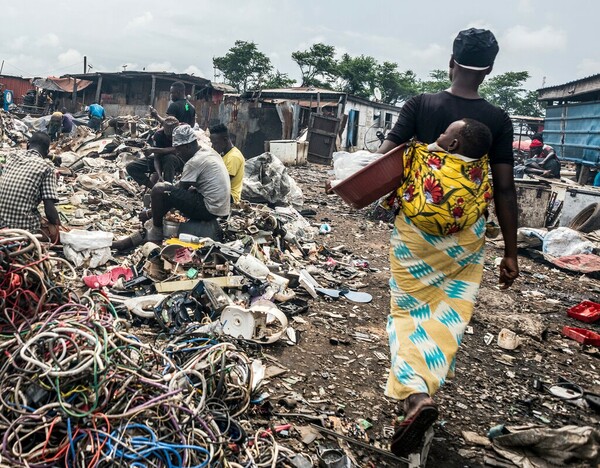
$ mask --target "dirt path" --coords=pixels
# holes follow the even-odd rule
[[[511,291],[501,292],[496,288],[497,276],[494,260],[503,253],[488,244],[483,282],[472,324],[472,334],[466,334],[457,359],[456,377],[444,386],[437,396],[441,409],[428,466],[482,466],[485,448],[466,444],[461,431],[473,431],[483,436],[495,425],[532,423],[558,427],[566,424],[589,425],[598,424],[599,419],[591,410],[579,408],[534,390],[532,383],[536,377],[552,383],[562,376],[591,390],[600,390],[598,350],[581,346],[559,333],[564,324],[582,325],[566,316],[566,308],[585,300],[600,300],[600,282],[555,270],[525,257],[519,257],[523,275]],[[276,411],[292,411],[277,403],[281,398],[304,399],[295,409],[333,414],[341,410],[348,420],[366,419],[373,426],[365,432],[375,444],[387,448],[389,441],[384,435],[384,427],[392,425],[396,403],[384,397],[383,392],[389,368],[389,354],[385,329],[389,305],[388,280],[388,251],[390,228],[387,224],[367,221],[363,212],[357,212],[344,205],[338,197],[325,197],[322,188],[327,177],[325,168],[311,166],[290,171],[305,191],[305,207],[316,210],[315,223],[327,222],[332,228],[332,233],[318,239],[328,249],[336,248],[337,261],[342,261],[344,249],[368,261],[372,270],[348,282],[365,284],[361,290],[374,295],[371,304],[355,304],[344,301],[316,300],[295,325],[300,333],[299,345],[292,347],[279,345],[264,351],[290,371],[271,381],[272,400]],[[520,334],[524,342],[516,351],[506,351],[496,345],[496,335],[505,326]],[[352,452],[362,466],[388,466],[385,459],[353,446]],[[485,342],[486,333],[494,339],[488,346]]]

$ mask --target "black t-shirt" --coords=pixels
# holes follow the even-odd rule
[[[506,112],[483,99],[468,99],[456,96],[446,91],[433,94],[422,94],[409,99],[402,108],[397,122],[392,130],[387,134],[387,139],[397,144],[405,143],[414,137],[418,140],[427,144],[435,142],[441,133],[443,133],[452,122],[465,118],[470,118],[478,121],[489,127],[493,137],[493,142],[489,154],[491,164],[505,163],[513,165],[514,161],[512,149],[513,135],[513,128],[511,120]]]
[[[151,144],[156,148],[167,148],[172,147],[172,137],[165,134],[164,130],[160,129],[161,130],[156,131],[152,138]]]
[[[196,113],[195,109],[191,103],[186,99],[179,99],[181,100],[174,101],[169,104],[166,114],[172,116],[176,117],[180,123],[184,123],[188,124],[193,128],[195,124],[195,117]]]

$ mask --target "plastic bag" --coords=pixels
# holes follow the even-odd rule
[[[352,153],[342,151],[333,153],[333,165],[336,180],[342,180],[347,178],[381,157],[384,154],[372,153],[366,150],[360,150]]]
[[[246,161],[245,166],[245,174],[242,194],[242,198],[251,202],[257,203],[284,204],[291,204],[295,207],[300,208],[303,203],[303,195],[301,190],[293,179],[288,173],[286,168],[280,160],[267,152]]]
[[[105,264],[111,257],[111,253],[110,249],[113,239],[113,233],[101,231],[93,231],[73,230],[69,232],[61,232],[60,237],[64,253],[68,260],[72,262],[77,267],[83,266],[85,262],[89,260],[89,267],[92,268]]]
[[[556,257],[561,257],[580,254],[587,254],[591,253],[595,247],[593,243],[585,239],[579,232],[566,227],[562,227],[549,232],[544,236],[543,243],[543,253]]]
[[[547,235],[548,231],[545,229],[540,229],[523,227],[518,229],[517,234],[517,241],[525,243],[531,247],[539,247],[542,245],[544,237]]]

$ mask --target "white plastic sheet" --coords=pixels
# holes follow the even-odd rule
[[[113,239],[113,233],[100,231],[73,230],[69,232],[61,232],[60,236],[65,256],[77,267],[83,266],[86,261],[89,261],[89,268],[95,268],[106,263],[111,257],[111,253],[110,249]]]
[[[543,239],[543,253],[555,257],[561,257],[580,254],[587,254],[591,253],[595,247],[593,243],[585,239],[579,232],[566,227],[561,227],[546,234]]]

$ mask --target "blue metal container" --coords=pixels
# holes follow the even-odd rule
[[[547,107],[543,134],[545,143],[553,146],[561,159],[592,167],[600,167],[600,101],[580,103],[569,103]]]

